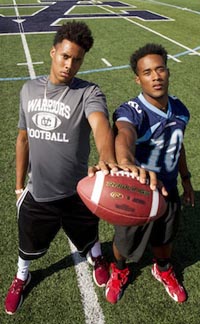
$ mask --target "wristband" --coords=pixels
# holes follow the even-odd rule
[[[16,189],[15,192],[16,195],[19,194],[23,193],[24,189],[22,188],[20,189]]]
[[[185,176],[181,176],[182,181],[184,181],[190,179],[192,175],[191,174],[189,171],[188,172]]]

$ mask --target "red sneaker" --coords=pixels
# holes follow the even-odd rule
[[[171,298],[175,301],[180,303],[184,302],[187,298],[186,292],[183,286],[179,283],[173,270],[172,266],[166,271],[163,272],[159,271],[159,270],[156,263],[154,263],[152,270],[152,274],[155,278],[156,279],[163,284],[167,292]]]
[[[92,265],[93,267],[93,279],[97,286],[101,287],[105,287],[108,280],[110,276],[109,269],[109,265],[106,261],[104,257],[101,255],[97,257],[93,257],[89,251],[88,254],[86,256],[88,263]]]
[[[107,282],[106,289],[106,297],[107,301],[113,304],[117,303],[117,301],[121,298],[126,284],[128,280],[128,277],[130,272],[128,268],[126,268],[122,270],[117,269],[115,264],[113,263],[111,263],[111,275],[109,281]]]
[[[8,291],[5,301],[5,310],[7,314],[12,315],[19,309],[23,301],[23,292],[25,288],[30,282],[31,278],[31,274],[29,272],[27,280],[24,281],[19,279],[16,276],[14,279]]]
[[[101,287],[105,287],[107,282],[108,282],[110,276],[109,271],[109,266],[104,257],[103,256],[99,256],[95,258],[93,258],[94,263],[93,274],[94,283],[95,282],[97,286]]]

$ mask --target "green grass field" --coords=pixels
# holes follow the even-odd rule
[[[73,7],[69,14],[82,15],[77,18],[86,21],[92,30],[95,40],[93,49],[87,54],[79,76],[85,79],[98,83],[106,95],[111,118],[114,110],[119,104],[136,95],[140,89],[134,84],[132,72],[129,67],[129,57],[134,50],[148,42],[155,42],[165,46],[169,54],[169,66],[171,73],[170,93],[180,98],[190,110],[191,119],[185,134],[185,143],[188,163],[192,176],[192,181],[195,192],[196,204],[194,208],[184,206],[178,234],[175,241],[173,258],[178,275],[183,282],[189,297],[186,303],[178,305],[169,298],[162,285],[153,279],[150,272],[152,255],[150,249],[146,251],[139,265],[135,266],[134,278],[117,305],[110,305],[105,299],[103,290],[86,281],[81,289],[79,280],[82,273],[89,271],[89,279],[92,278],[91,268],[75,253],[61,230],[55,239],[46,256],[32,263],[31,268],[33,279],[21,309],[13,317],[4,313],[4,297],[16,271],[18,240],[15,200],[15,141],[17,133],[17,126],[20,88],[27,78],[48,74],[50,62],[49,52],[54,33],[23,33],[23,29],[17,33],[10,33],[6,18],[15,19],[34,14],[52,3],[29,0],[0,0],[0,20],[9,31],[0,34],[1,49],[0,80],[1,97],[0,120],[0,240],[0,324],[152,324],[199,324],[200,312],[200,234],[200,181],[199,172],[200,150],[199,110],[200,88],[199,72],[200,64],[200,39],[199,35],[200,17],[200,0],[144,0],[127,0],[128,7],[123,4],[119,7],[106,6],[98,1],[90,2],[90,6],[83,0]],[[170,18],[166,21],[148,21],[121,15],[128,10],[146,10]],[[111,244],[113,232],[112,226],[100,221],[100,236],[104,253],[111,259]],[[27,51],[24,47],[24,37],[31,57],[32,75],[27,65]],[[92,138],[90,164],[97,162],[97,157]],[[86,14],[92,15],[103,14],[101,18],[84,18]],[[107,18],[105,14],[118,14],[115,18]],[[104,64],[103,57],[111,66]],[[59,23],[65,22],[63,16]]]

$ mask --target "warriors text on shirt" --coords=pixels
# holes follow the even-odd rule
[[[70,107],[67,105],[66,105],[63,103],[56,100],[47,99],[43,98],[44,99],[37,99],[29,100],[28,103],[28,112],[38,111],[42,111],[49,112],[59,115],[68,119],[70,118]]]
[[[31,128],[27,128],[29,136],[32,138],[45,140],[52,141],[65,142],[69,142],[66,133],[51,132],[60,126],[62,122],[62,117],[69,119],[70,117],[70,107],[61,102],[55,100],[47,99],[34,99],[28,101],[28,113],[37,112],[32,116],[32,120],[38,129]],[[58,117],[60,115],[61,119]]]

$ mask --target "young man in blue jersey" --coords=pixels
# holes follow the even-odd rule
[[[119,300],[128,281],[130,271],[126,263],[126,259],[136,262],[140,260],[148,243],[150,242],[154,256],[154,263],[152,269],[152,276],[163,284],[170,297],[177,302],[184,302],[187,298],[185,289],[178,281],[175,275],[171,261],[172,242],[176,233],[180,209],[180,200],[177,188],[177,179],[179,171],[182,181],[184,201],[194,206],[194,194],[190,179],[190,173],[187,166],[183,140],[185,128],[189,120],[189,112],[180,100],[168,94],[169,76],[169,70],[167,66],[167,52],[162,46],[155,44],[147,44],[143,47],[138,49],[130,58],[131,67],[136,76],[135,81],[141,87],[142,91],[138,96],[122,104],[114,113],[114,125],[116,132],[115,146],[117,162],[122,169],[127,170],[138,176],[142,184],[149,177],[152,190],[156,187],[158,178],[163,184],[162,191],[168,201],[168,208],[166,213],[158,220],[143,226],[115,226],[115,233],[113,241],[113,250],[115,262],[111,264],[111,276],[106,287],[106,299],[111,303],[115,303]]]

